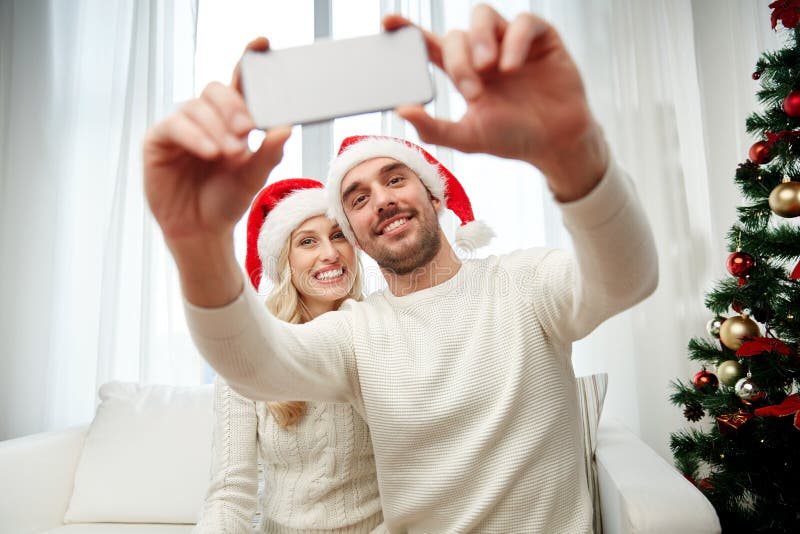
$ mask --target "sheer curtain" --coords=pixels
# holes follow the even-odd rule
[[[0,364],[0,439],[88,421],[93,415],[97,385],[112,379],[153,382],[198,383],[204,370],[186,332],[174,271],[143,201],[141,173],[141,142],[147,126],[173,108],[174,104],[191,96],[196,2],[153,0],[136,2],[5,0],[0,5],[0,112],[3,118],[0,133],[0,228],[1,274],[0,337],[3,349]]]
[[[91,419],[97,385],[112,379],[181,384],[207,381],[210,374],[186,334],[174,268],[142,200],[140,143],[146,127],[214,79],[228,81],[231,66],[249,38],[260,33],[270,36],[276,48],[312,43],[323,10],[334,39],[378,32],[382,13],[398,12],[439,33],[468,26],[472,3],[431,0],[301,0],[290,3],[258,0],[196,1],[103,2],[99,0],[0,0],[0,355],[0,439]],[[616,156],[631,173],[651,219],[660,253],[661,284],[655,295],[632,310],[610,320],[574,348],[576,375],[605,370],[611,375],[606,410],[624,421],[667,458],[669,432],[687,423],[668,401],[669,381],[697,371],[685,356],[689,338],[703,334],[708,315],[702,303],[706,288],[725,273],[725,232],[734,219],[738,193],[730,177],[752,142],[744,133],[744,119],[756,105],[750,74],[760,51],[776,47],[776,38],[769,28],[769,0],[594,0],[509,0],[491,3],[509,18],[528,9],[554,22],[581,69],[591,103]],[[432,149],[465,185],[476,211],[499,235],[481,256],[531,246],[570,246],[558,212],[537,170],[510,160]],[[384,133],[416,140],[415,131],[389,112],[335,120],[327,135],[297,126],[283,162],[269,180],[318,173],[345,136],[357,133]],[[437,98],[428,108],[439,117],[458,118],[465,103],[441,73],[436,73]],[[373,263],[367,261],[368,288],[377,290],[384,284]],[[445,215],[445,232],[451,235],[456,221]],[[197,29],[197,72],[191,71]],[[243,260],[243,225],[236,252]]]

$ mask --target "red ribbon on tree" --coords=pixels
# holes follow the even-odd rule
[[[767,139],[766,144],[766,148],[771,149],[774,144],[785,139],[789,141],[796,139],[800,136],[800,130],[784,130],[776,133],[770,132],[764,132]],[[796,1],[800,3],[800,0]]]
[[[799,262],[791,274],[789,278],[795,280],[800,279],[800,264]]]
[[[737,356],[752,356],[767,352],[772,352],[786,356],[791,355],[791,349],[781,341],[776,339],[763,337],[759,337],[743,343],[736,353]]]
[[[756,409],[754,413],[759,416],[765,417],[770,416],[778,416],[776,417],[791,415],[795,415],[794,422],[794,426],[800,431],[800,396],[796,393],[785,398],[783,402],[777,405],[768,406]]]
[[[777,0],[768,5],[773,10],[771,17],[772,30],[776,29],[777,21],[780,20],[785,28],[795,28],[800,21],[800,0]]]

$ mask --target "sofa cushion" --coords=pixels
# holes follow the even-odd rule
[[[584,441],[584,457],[587,482],[594,506],[594,530],[596,534],[602,534],[602,524],[597,468],[594,458],[597,445],[597,430],[604,400],[606,393],[608,377],[607,373],[601,373],[577,378],[578,393],[582,424],[582,430]]]
[[[65,517],[65,523],[111,522],[120,523],[195,523],[209,482],[213,423],[213,386],[179,387],[110,382],[99,389],[101,403],[89,428],[76,471],[73,493]]]
[[[195,525],[161,524],[124,524],[102,523],[78,523],[63,526],[40,533],[43,534],[190,534]]]

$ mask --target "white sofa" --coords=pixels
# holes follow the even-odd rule
[[[201,503],[208,474],[211,420],[211,389],[197,388],[149,390],[145,397],[117,383],[100,392],[103,401],[92,425],[28,436],[0,443],[0,532],[10,534],[45,533],[58,534],[105,533],[135,534],[191,533],[191,521]],[[606,534],[649,533],[706,533],[721,532],[713,507],[695,487],[616,419],[601,418],[597,432],[596,461],[603,529]]]

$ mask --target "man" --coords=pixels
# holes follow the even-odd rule
[[[270,169],[278,163],[287,131],[271,131],[258,151],[250,155],[242,140],[252,126],[237,87],[209,86],[201,97],[153,129],[145,143],[145,184],[150,204],[179,267],[190,327],[201,352],[235,389],[254,398],[277,400],[334,400],[352,402],[371,428],[387,530],[394,532],[591,532],[591,505],[583,474],[574,377],[570,360],[571,342],[587,334],[604,319],[643,299],[656,287],[657,271],[653,240],[629,181],[610,160],[604,139],[590,114],[578,72],[551,25],[527,13],[508,23],[487,5],[475,7],[470,32],[450,32],[443,40],[426,32],[430,58],[447,72],[467,101],[467,112],[457,124],[433,119],[418,106],[398,109],[426,142],[528,161],[543,171],[575,242],[576,258],[557,250],[535,249],[462,264],[442,235],[435,213],[448,201],[436,185],[437,177],[415,164],[416,147],[389,140],[411,152],[386,152],[378,139],[357,139],[332,163],[330,179],[332,211],[361,247],[380,262],[389,290],[302,325],[287,325],[271,318],[246,286],[233,254],[232,230]],[[383,21],[388,30],[410,23],[393,15]]]

